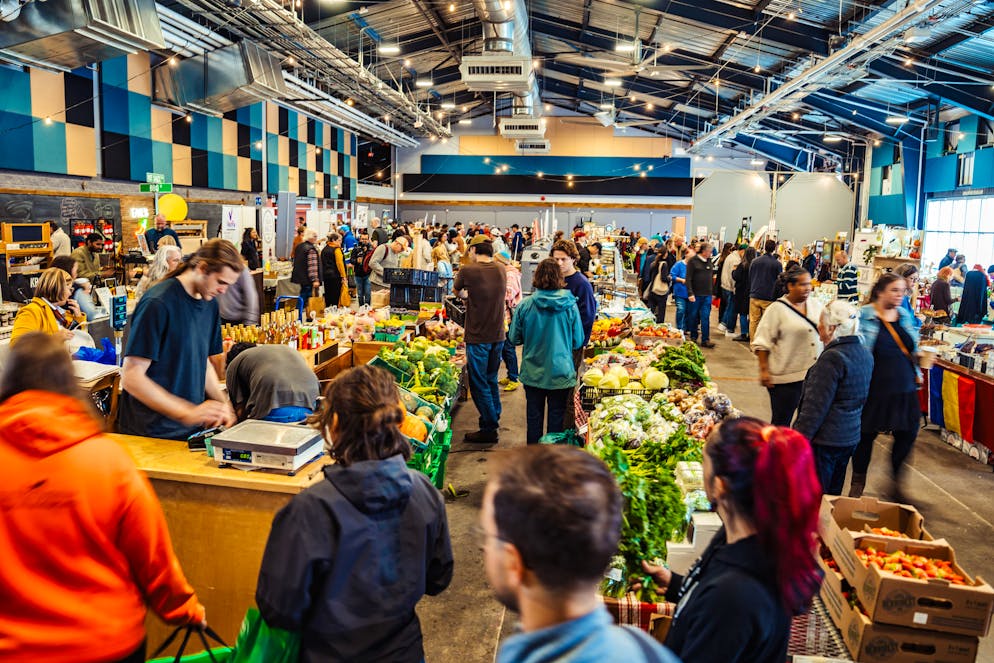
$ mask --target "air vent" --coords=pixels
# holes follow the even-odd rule
[[[494,54],[492,55],[465,56],[459,68],[463,83],[472,91],[510,92],[525,93],[530,91],[533,79],[531,58],[523,58],[507,55]]]
[[[551,150],[551,144],[549,140],[544,139],[542,140],[520,140],[515,143],[516,150],[518,154],[548,154]]]
[[[505,138],[518,139],[540,139],[544,137],[546,128],[545,120],[538,118],[527,118],[526,117],[510,117],[500,118],[499,127],[500,135]]]

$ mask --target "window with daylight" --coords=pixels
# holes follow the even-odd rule
[[[973,182],[974,160],[974,152],[960,154],[958,158],[958,171],[957,186],[971,186]]]
[[[925,232],[923,251],[923,267],[936,267],[949,248],[955,248],[961,253],[965,254],[968,268],[980,263],[985,269],[994,262],[994,196],[984,197],[931,200],[926,205]]]

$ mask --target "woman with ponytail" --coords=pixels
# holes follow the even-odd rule
[[[661,567],[643,564],[659,586],[666,589],[666,600],[678,603],[666,644],[685,663],[781,663],[786,660],[791,618],[805,610],[822,581],[814,556],[818,512],[821,495],[809,443],[798,432],[745,417],[727,421],[714,431],[706,445],[703,461],[705,489],[724,525],[685,578]]]
[[[276,515],[264,555],[255,595],[261,614],[269,625],[301,633],[300,662],[377,661],[393,663],[418,663],[424,660],[421,627],[414,609],[423,595],[439,595],[450,583],[454,565],[443,498],[424,475],[406,467],[412,449],[399,428],[406,416],[392,375],[377,367],[360,366],[340,374],[327,388],[322,406],[308,421],[323,434],[328,452],[336,462],[323,468],[324,479],[298,495]]]

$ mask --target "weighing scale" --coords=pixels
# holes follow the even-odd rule
[[[323,440],[318,431],[307,427],[256,420],[246,420],[212,437],[207,443],[208,454],[222,465],[231,465],[247,469],[273,469],[287,472],[291,477],[303,466],[320,456],[323,452]]]

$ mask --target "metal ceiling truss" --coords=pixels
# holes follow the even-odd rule
[[[293,67],[298,67],[308,84],[332,96],[351,96],[358,106],[374,116],[389,116],[393,125],[414,133],[426,133],[441,136],[449,135],[447,128],[420,109],[415,101],[385,83],[345,53],[300,21],[299,17],[276,0],[254,0],[248,8],[233,8],[223,0],[176,0],[194,16],[205,19],[223,33],[265,45],[270,52],[278,54],[286,61],[290,58],[294,59]]]

